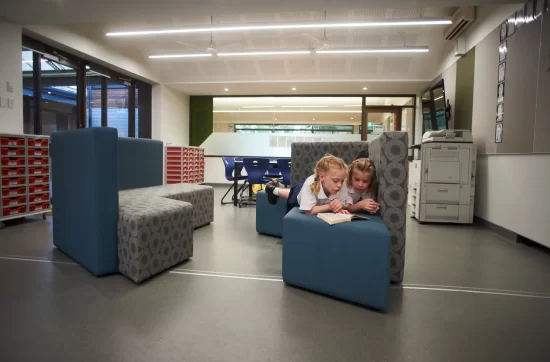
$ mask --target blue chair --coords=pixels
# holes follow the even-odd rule
[[[269,165],[269,159],[265,158],[244,158],[243,161],[244,168],[247,173],[247,181],[249,185],[259,184],[263,184],[268,183],[270,179],[265,177],[266,172],[268,171]],[[246,202],[244,198],[241,191],[241,200],[239,203],[239,207],[241,207],[250,203],[255,204],[255,199],[251,192]]]
[[[269,167],[266,176],[270,178],[271,179],[275,179],[280,180],[281,178],[281,174],[279,169],[278,168],[277,160],[275,159],[270,159]]]
[[[284,185],[288,187],[291,183],[290,178],[291,168],[290,170],[291,159],[289,158],[284,158],[280,159],[277,159],[278,170],[281,172],[282,176],[282,182]]]
[[[245,187],[246,183],[247,176],[241,175],[242,170],[244,165],[240,164],[237,164],[237,168],[235,170],[235,159],[231,157],[221,157],[225,167],[225,176],[228,181],[234,182],[236,176],[237,181],[244,180],[246,181],[238,187],[237,193],[241,191]],[[222,198],[221,203],[222,205],[229,204],[233,203],[233,201],[229,202],[224,202],[225,198],[231,190],[233,190],[234,186],[235,185],[231,184],[224,196]],[[236,171],[235,175],[232,174]]]

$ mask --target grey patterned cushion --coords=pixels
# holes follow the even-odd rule
[[[143,188],[129,190],[123,191],[119,193],[119,202],[122,203],[127,199],[149,198],[154,197],[167,198],[191,203],[193,206],[193,229],[208,224],[214,221],[214,189],[210,186],[187,184],[171,184],[166,185]]]
[[[369,157],[374,163],[376,167],[379,186],[377,195],[382,217],[392,236],[392,257],[391,282],[401,282],[403,279],[405,252],[406,207],[408,178],[408,136],[406,132],[386,132],[371,142],[319,142],[291,143],[291,179],[292,185],[302,182],[313,173],[315,163],[327,153],[340,157],[348,164],[352,162],[359,151],[368,151]]]
[[[118,251],[119,271],[133,281],[139,283],[193,256],[193,229],[191,220],[194,207],[190,204],[158,197],[132,199],[125,197],[119,204],[119,210],[117,230],[118,236]]]

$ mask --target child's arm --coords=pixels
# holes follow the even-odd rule
[[[311,215],[315,215],[319,213],[331,212],[331,208],[329,204],[325,204],[327,205],[322,205],[314,206],[309,210],[301,210],[306,214]]]
[[[351,205],[348,206],[347,210],[353,213],[356,212],[364,211],[368,211],[370,213],[374,213],[378,210],[379,206],[379,204],[373,200],[371,199],[366,199],[361,201],[360,201],[355,204]]]

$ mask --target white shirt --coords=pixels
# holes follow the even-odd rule
[[[340,200],[345,207],[350,204],[351,204],[352,200],[349,194],[347,186],[344,184],[337,194],[333,195],[327,196],[324,191],[322,185],[320,185],[320,189],[318,193],[314,194],[311,190],[311,186],[315,179],[315,175],[312,175],[305,180],[302,188],[297,197],[298,202],[300,206],[300,210],[305,211],[309,211],[315,206],[328,204],[331,201],[335,199]]]
[[[352,187],[348,187],[348,192],[353,204],[357,203],[360,200],[371,199],[375,200],[375,195],[366,190],[360,193],[355,191]]]

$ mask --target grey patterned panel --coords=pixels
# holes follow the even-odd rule
[[[193,208],[192,204],[154,197],[152,198],[127,199],[120,203],[117,228],[118,238],[118,251],[119,271],[133,281],[139,283],[193,256],[193,228],[191,223]]]
[[[213,222],[214,218],[214,189],[208,186],[189,184],[172,184],[122,191],[119,194],[119,202],[122,203],[128,200],[132,200],[144,198],[167,198],[191,203],[193,206],[193,229]]]
[[[320,142],[292,143],[291,148],[291,179],[292,185],[302,182],[313,173],[314,165],[324,154],[329,153],[341,158],[349,165],[354,159],[357,153],[362,150],[368,150],[369,157],[376,166],[379,186],[377,195],[381,208],[382,217],[392,236],[392,268],[391,282],[401,282],[403,278],[405,254],[406,226],[406,207],[408,179],[408,136],[406,132],[386,132],[371,142]]]
[[[317,161],[326,154],[328,153],[341,158],[348,164],[352,162],[359,151],[363,150],[367,150],[367,142],[296,142],[291,144],[291,184],[294,185],[302,182],[308,177],[314,173],[314,168]]]
[[[406,230],[406,205],[408,189],[408,134],[404,132],[386,132],[368,144],[368,149],[370,158],[376,166],[378,181],[378,200],[382,217],[392,236],[391,282],[402,282],[404,273]]]

